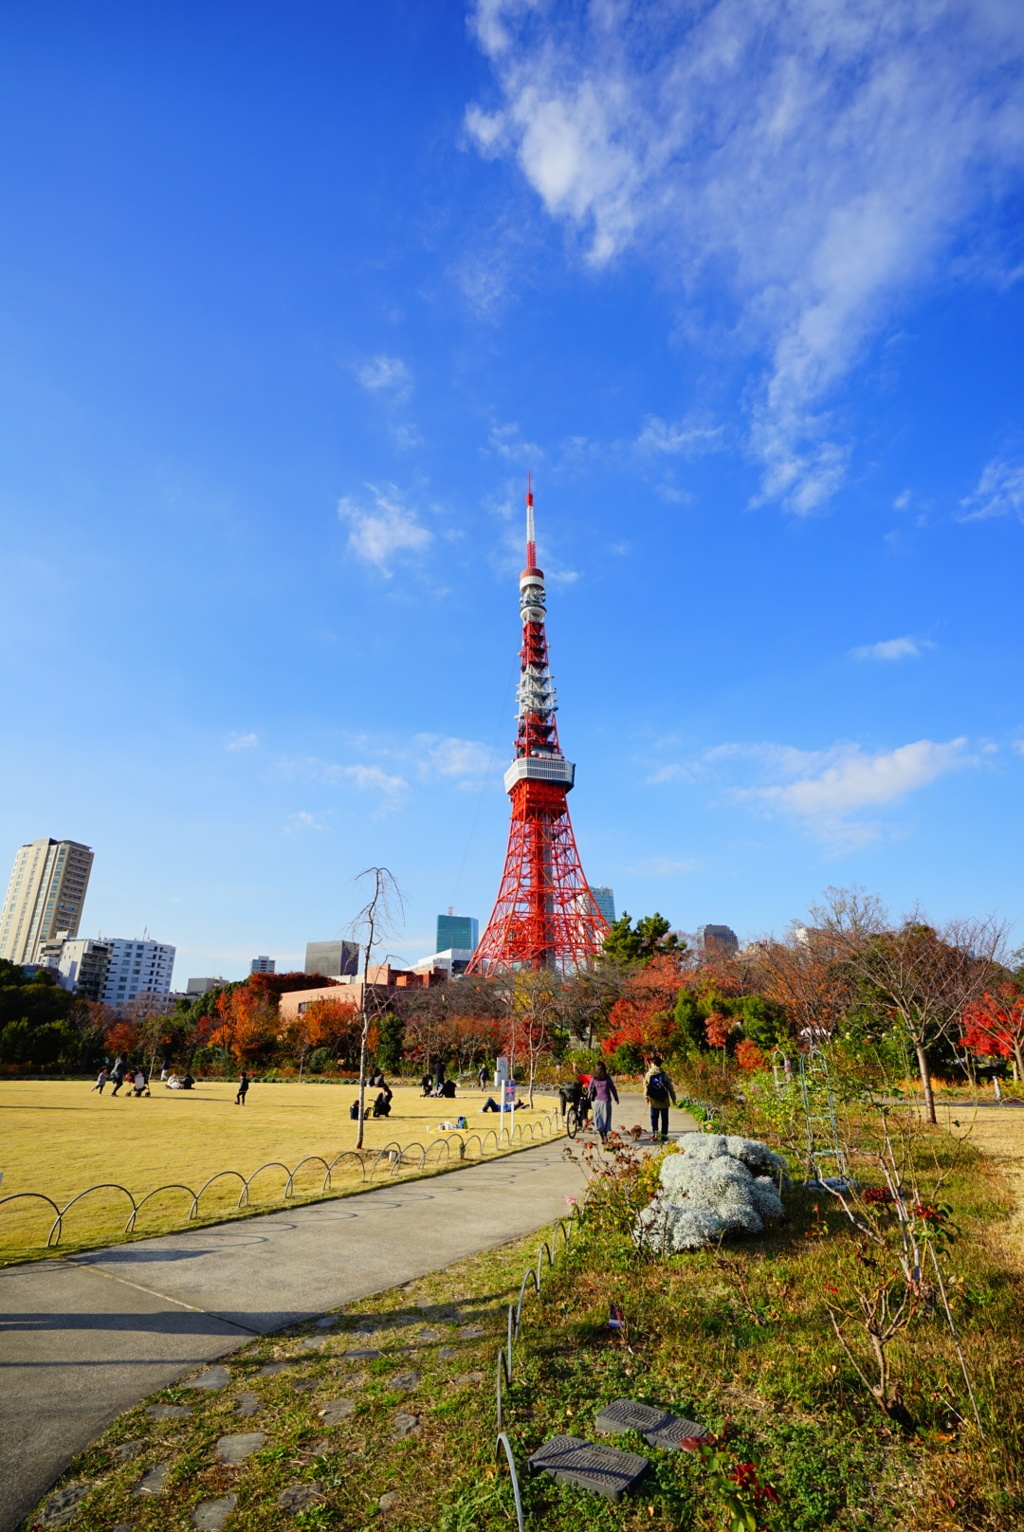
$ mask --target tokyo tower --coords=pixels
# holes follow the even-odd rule
[[[595,902],[583,872],[569,816],[567,796],[574,783],[575,766],[561,755],[555,719],[556,695],[548,660],[544,575],[537,566],[532,487],[528,487],[526,499],[526,565],[519,582],[523,635],[520,678],[517,690],[517,730],[515,756],[503,779],[511,802],[511,822],[504,869],[495,906],[467,971],[485,975],[520,969],[570,972],[594,959],[609,928]]]

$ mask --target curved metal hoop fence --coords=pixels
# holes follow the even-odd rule
[[[284,1173],[283,1201],[295,1197],[295,1178],[304,1168],[317,1164],[324,1172],[317,1196],[327,1195],[332,1189],[334,1171],[346,1160],[354,1160],[362,1183],[372,1182],[382,1162],[389,1177],[396,1177],[403,1168],[416,1172],[429,1168],[430,1157],[436,1154],[435,1169],[448,1164],[468,1161],[470,1144],[476,1143],[480,1157],[503,1150],[496,1133],[490,1129],[481,1134],[450,1131],[426,1146],[419,1142],[403,1145],[393,1140],[376,1153],[368,1170],[366,1156],[355,1150],[343,1150],[329,1160],[317,1155],[307,1155],[292,1168],[279,1161],[264,1162],[248,1176],[231,1168],[217,1171],[196,1190],[182,1183],[167,1183],[138,1196],[119,1183],[97,1183],[74,1195],[62,1206],[46,1193],[29,1191],[13,1193],[0,1199],[0,1208],[30,1199],[46,1204],[54,1214],[46,1241],[46,1249],[59,1245],[63,1232],[63,1219],[76,1204],[98,1192],[121,1194],[132,1208],[122,1231],[128,1235],[137,1232],[137,1218],[145,1205],[162,1194],[181,1192],[191,1199],[186,1222],[199,1218],[201,1198],[216,1183],[230,1177],[241,1184],[235,1208],[240,1211],[250,1206],[249,1188],[264,1172],[275,1169]],[[556,1137],[561,1122],[557,1110],[545,1112],[535,1124],[516,1124],[519,1144],[523,1143],[525,1126],[543,1136]],[[514,1131],[509,1131],[508,1148],[517,1143]]]

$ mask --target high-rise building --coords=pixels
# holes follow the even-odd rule
[[[614,893],[612,888],[608,886],[591,886],[590,893],[594,901],[610,928],[615,920],[615,912]]]
[[[274,974],[276,965],[275,960],[265,955],[261,955],[252,959],[250,966],[250,974]]]
[[[69,939],[63,943],[58,963],[59,978],[65,987],[114,1007],[122,1006],[142,995],[161,997],[169,994],[176,948],[147,939]]]
[[[448,914],[437,915],[436,936],[436,946],[438,953],[452,949],[469,949],[471,953],[475,950],[479,937],[479,923],[477,918],[468,916],[456,915],[449,909]]]
[[[708,951],[716,951],[726,956],[732,956],[737,953],[739,946],[738,937],[732,929],[724,925],[712,925],[708,924],[698,928],[697,934],[704,949]]]
[[[304,970],[308,974],[321,974],[327,977],[357,976],[359,968],[360,946],[356,941],[336,940],[307,943]]]
[[[77,842],[38,839],[21,847],[16,854],[0,920],[0,957],[21,964],[36,962],[40,944],[53,941],[58,931],[66,931],[71,938],[77,937],[94,854],[89,847]]]

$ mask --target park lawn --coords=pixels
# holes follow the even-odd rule
[[[593,1211],[544,1277],[540,1297],[528,1292],[505,1419],[521,1477],[527,1526],[551,1532],[727,1532],[723,1502],[696,1456],[648,1449],[634,1436],[616,1442],[651,1458],[647,1482],[618,1506],[527,1472],[526,1456],[558,1432],[593,1438],[593,1415],[620,1394],[672,1408],[720,1432],[731,1455],[755,1464],[780,1498],[762,1514],[764,1532],[996,1532],[1024,1524],[1024,1491],[1019,1452],[1023,1405],[1017,1384],[1022,1300],[1020,1277],[1003,1259],[1000,1241],[1011,1198],[997,1169],[971,1158],[948,1183],[962,1233],[954,1252],[957,1315],[984,1422],[983,1434],[957,1420],[951,1406],[964,1398],[948,1334],[937,1315],[916,1326],[896,1358],[915,1428],[903,1431],[873,1408],[831,1334],[820,1293],[845,1236],[841,1216],[816,1208],[814,1196],[792,1193],[787,1224],[761,1238],[664,1260],[638,1260],[630,1242]],[[348,1307],[326,1331],[313,1321],[256,1341],[225,1360],[230,1383],[213,1394],[171,1387],[122,1416],[74,1463],[61,1484],[84,1486],[72,1528],[100,1532],[129,1523],[139,1532],[190,1528],[198,1505],[222,1495],[238,1497],[226,1532],[269,1532],[286,1524],[345,1532],[506,1532],[514,1523],[508,1471],[495,1469],[495,1358],[505,1336],[505,1311],[550,1229]],[[217,1440],[238,1432],[260,1432],[264,1443],[237,1468],[217,1463]],[[134,1495],[143,1472],[167,1464],[167,1491],[155,1500]],[[326,1428],[319,1412],[339,1398],[352,1401],[350,1418]],[[153,1421],[145,1408],[157,1404],[189,1409],[185,1418]],[[311,1499],[293,1520],[280,1501],[301,1488]],[[607,1326],[612,1302],[625,1312],[625,1334]],[[254,1414],[238,1415],[242,1394],[254,1395]],[[348,1357],[354,1348],[372,1348],[379,1355]]]
[[[347,1114],[358,1090],[350,1084],[254,1083],[244,1108],[234,1105],[236,1085],[229,1081],[200,1081],[193,1092],[169,1091],[156,1083],[151,1098],[98,1096],[86,1082],[0,1080],[0,1145],[0,1197],[22,1192],[43,1192],[60,1205],[92,1185],[117,1182],[137,1197],[168,1183],[181,1183],[195,1191],[219,1170],[235,1170],[247,1177],[268,1161],[279,1161],[291,1169],[313,1154],[328,1161],[354,1145],[358,1126]],[[391,1117],[365,1122],[364,1145],[376,1151],[389,1143],[431,1145],[444,1137],[438,1126],[465,1114],[470,1134],[496,1128],[498,1116],[480,1112],[487,1093],[462,1089],[455,1101],[423,1098],[417,1086],[395,1086]],[[66,1215],[60,1250],[120,1240],[131,1206],[118,1192],[95,1193]],[[23,1201],[0,1207],[0,1261],[41,1254],[54,1214],[44,1203]],[[153,1199],[138,1217],[137,1236],[183,1226],[191,1199],[179,1190]],[[203,1220],[229,1215],[236,1207],[241,1182],[225,1178],[204,1195],[199,1209]],[[263,1208],[280,1204],[286,1174],[278,1169],[264,1172],[250,1189],[250,1206]],[[324,1167],[313,1164],[297,1177],[294,1188],[299,1199],[320,1194]],[[349,1191],[363,1183],[355,1161],[348,1159],[332,1176],[333,1191]],[[537,1097],[537,1110],[514,1113],[514,1124],[537,1124],[553,1110],[552,1097]]]

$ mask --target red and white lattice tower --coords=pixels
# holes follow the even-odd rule
[[[561,753],[555,720],[556,694],[549,666],[545,621],[544,573],[537,567],[532,488],[527,489],[526,567],[520,578],[520,607],[523,624],[520,679],[517,691],[518,727],[514,760],[504,775],[505,787],[511,799],[511,824],[503,874],[495,906],[468,968],[469,973],[489,974],[520,969],[569,972],[590,962],[598,952],[609,927],[597,906],[583,873],[569,815],[567,795],[574,783],[575,768]]]

